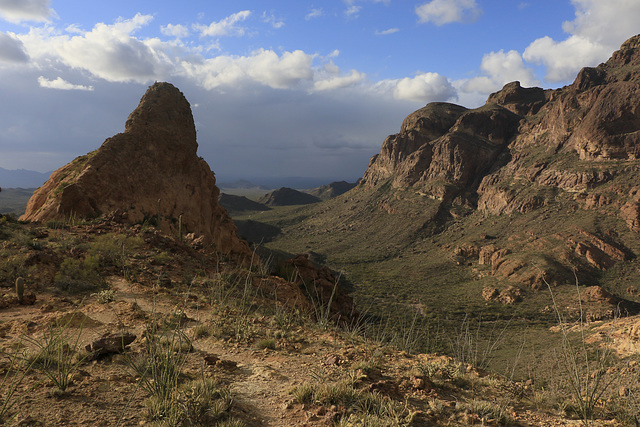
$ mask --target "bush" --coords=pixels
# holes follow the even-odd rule
[[[98,272],[99,262],[98,255],[88,255],[83,259],[68,258],[64,260],[55,276],[54,281],[55,287],[64,292],[71,293],[79,293],[96,290],[104,286],[105,282]]]

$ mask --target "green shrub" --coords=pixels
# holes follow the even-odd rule
[[[267,339],[263,339],[259,341],[258,340],[257,347],[260,349],[272,349],[272,350],[276,348],[276,340],[273,338],[269,338]]]
[[[81,293],[99,289],[105,285],[105,281],[100,275],[98,270],[99,264],[99,258],[95,255],[88,255],[83,259],[66,258],[61,264],[59,269],[54,278],[54,284],[57,289],[67,293]]]

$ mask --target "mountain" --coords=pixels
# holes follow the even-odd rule
[[[523,230],[528,236],[498,244],[472,243],[473,249],[457,249],[472,254],[478,261],[492,265],[492,274],[528,287],[541,288],[544,280],[567,280],[576,269],[590,275],[611,268],[614,264],[635,258],[640,241],[636,233],[625,235],[626,231],[640,232],[640,196],[638,158],[640,151],[640,37],[634,37],[624,43],[608,62],[595,68],[583,68],[572,85],[556,90],[522,88],[518,82],[509,83],[499,92],[492,94],[483,107],[471,110],[445,103],[430,104],[406,117],[399,134],[387,138],[380,153],[373,157],[361,183],[363,188],[375,188],[387,182],[395,189],[405,189],[436,202],[434,214],[430,221],[437,229],[475,211],[489,217],[529,213],[534,222]],[[592,224],[585,224],[585,217],[594,216]],[[549,210],[563,213],[550,215]],[[610,224],[599,224],[606,219]]]
[[[261,203],[268,206],[278,206],[301,205],[315,203],[321,201],[318,197],[293,189],[285,187],[281,187],[265,195],[258,200]]]
[[[213,173],[206,162],[197,155],[196,130],[190,106],[183,94],[170,83],[156,83],[147,90],[136,109],[128,116],[124,132],[107,139],[97,150],[76,159],[53,173],[47,182],[33,194],[21,219],[31,221],[63,220],[69,217],[91,218],[103,215],[127,223],[156,222],[163,231],[177,234],[179,230],[185,234],[192,233],[194,238],[202,238],[204,244],[213,244],[218,251],[242,257],[251,255],[248,245],[237,237],[235,224],[218,202],[219,194]]]
[[[538,291],[552,289],[568,301],[574,297],[576,282],[582,285],[581,295],[592,319],[613,315],[618,308],[630,313],[638,312],[640,272],[640,113],[640,35],[627,40],[605,64],[581,70],[571,85],[558,89],[525,88],[515,81],[490,96],[483,107],[471,109],[448,103],[431,103],[407,116],[397,134],[387,137],[356,188],[329,201],[287,212],[285,218],[263,214],[260,220],[281,228],[282,233],[268,246],[293,252],[310,249],[327,257],[328,264],[346,271],[357,284],[362,295],[391,295],[396,304],[422,305],[434,310],[481,311],[487,302],[521,304],[524,317],[538,318],[549,300]]]
[[[36,188],[42,185],[47,180],[51,173],[52,172],[42,173],[23,169],[11,170],[0,168],[0,187],[5,188]]]
[[[253,189],[268,190],[272,188],[261,185],[257,185],[247,180],[240,179],[235,181],[229,182],[222,182],[217,185],[221,188],[230,189]]]
[[[349,183],[345,181],[337,181],[329,184],[318,187],[307,191],[310,194],[322,200],[325,200],[336,197],[356,187],[357,183]]]
[[[253,201],[244,196],[230,195],[231,194],[221,193],[219,200],[220,205],[224,208],[229,212],[263,211],[271,210],[270,208],[264,204]]]

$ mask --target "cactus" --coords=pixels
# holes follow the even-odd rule
[[[18,277],[15,283],[16,287],[16,291],[18,299],[18,300],[21,304],[23,302],[24,292],[24,280],[22,277]]]
[[[182,243],[183,240],[183,228],[182,215],[180,215],[179,218],[179,238]]]

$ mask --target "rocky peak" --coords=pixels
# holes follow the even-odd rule
[[[500,105],[516,114],[523,115],[537,113],[542,106],[546,102],[545,91],[541,88],[535,87],[527,88],[523,88],[518,80],[505,85],[499,92],[492,93],[485,104],[496,104]]]
[[[197,156],[196,132],[190,105],[182,93],[170,83],[156,83],[147,90],[136,109],[129,115],[124,132],[107,139],[99,149],[75,160],[54,172],[46,183],[33,194],[22,220],[43,221],[71,217],[97,217],[103,215],[128,223],[155,222],[165,232],[177,234],[181,220],[183,234],[193,233],[219,251],[244,256],[249,255],[249,247],[237,237],[235,225],[224,209],[218,204],[219,194],[214,175],[205,161]]]
[[[640,63],[640,35],[637,35],[630,38],[623,43],[618,51],[614,52],[611,58],[604,64],[608,67],[621,67],[630,64],[636,64]]]

